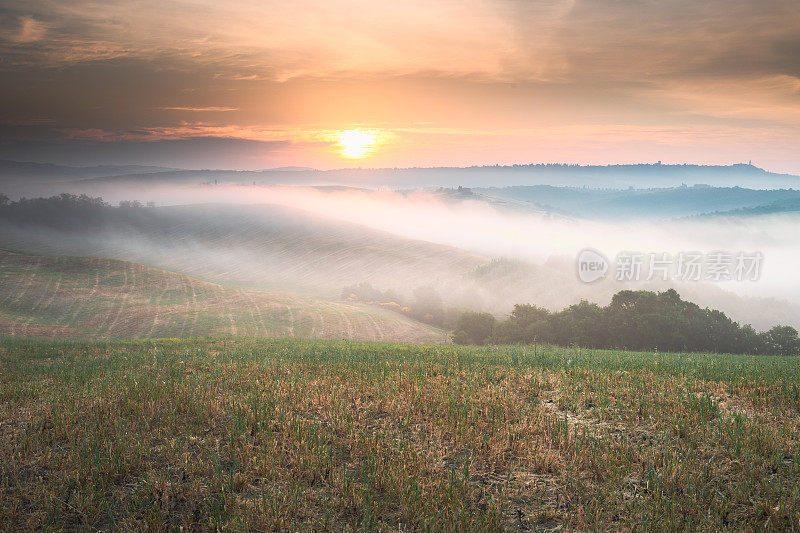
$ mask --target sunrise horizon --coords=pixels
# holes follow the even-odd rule
[[[357,170],[362,171],[402,171],[406,170],[492,168],[554,167],[601,168],[629,167],[748,167],[769,173],[795,176],[800,174],[765,167],[752,160],[710,161],[667,161],[663,160],[649,161],[610,161],[606,162],[564,161],[536,161],[492,162],[469,164],[445,164],[410,166],[371,166],[356,163],[363,158],[346,158],[346,160],[353,161],[352,165],[317,167],[290,163],[285,165],[269,167],[201,167],[152,165],[146,161],[138,162],[127,161],[123,162],[88,165],[63,163],[50,160],[27,160],[3,158],[0,161],[14,164],[49,165],[76,168],[99,167],[152,167],[186,171],[234,171],[239,172],[302,171],[328,172]]]
[[[757,2],[680,3],[680,9],[655,3],[622,4],[573,1],[411,2],[403,4],[304,1],[295,4],[236,2],[223,6],[201,0],[185,5],[180,2],[94,5],[83,0],[61,5],[13,0],[0,7],[0,111],[0,158],[71,164],[148,164],[189,168],[260,168],[302,166],[326,169],[354,166],[377,168],[491,165],[535,161],[598,164],[654,161],[720,164],[751,159],[776,172],[800,174],[796,147],[800,132],[800,66],[797,62],[799,12],[790,1],[773,0],[767,9]]]

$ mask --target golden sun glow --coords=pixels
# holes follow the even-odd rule
[[[338,133],[336,137],[339,147],[339,152],[341,156],[351,159],[360,159],[366,157],[375,151],[380,140],[380,135],[375,130],[362,130],[354,129],[352,130],[345,130]]]

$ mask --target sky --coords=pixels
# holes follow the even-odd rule
[[[770,171],[800,173],[800,9],[796,0],[408,0],[397,2],[338,0],[185,1],[5,0],[0,5],[0,158],[77,165],[110,164],[151,164],[189,168],[259,169],[293,165],[320,168],[442,166],[553,162],[596,164],[647,162],[725,164],[750,161]]]

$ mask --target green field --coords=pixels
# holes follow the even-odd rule
[[[221,339],[69,343],[0,341],[0,529],[167,529],[470,530],[645,529],[800,530],[800,359],[792,358],[587,351],[540,346],[484,348],[297,340]]]
[[[134,263],[109,259],[26,255],[0,250],[0,335],[17,338],[94,340],[205,336],[227,336],[328,338],[433,343],[447,341],[446,332],[390,311],[365,305],[300,296],[288,293],[228,287],[179,274]]]

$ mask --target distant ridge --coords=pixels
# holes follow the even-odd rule
[[[299,166],[288,166],[259,170],[209,169],[183,169],[142,165],[106,165],[75,167],[46,163],[0,160],[0,187],[5,184],[68,184],[72,187],[96,187],[106,185],[130,184],[143,185],[156,183],[166,185],[234,184],[259,185],[330,185],[360,187],[420,188],[425,187],[495,187],[544,185],[614,189],[675,187],[700,184],[718,187],[737,186],[756,189],[800,188],[800,176],[771,172],[750,163],[719,165],[642,163],[634,164],[588,165],[553,163],[536,163],[505,165],[479,165],[463,167],[351,168],[323,170]]]
[[[750,164],[716,165],[676,164],[678,165],[654,164],[611,165],[531,164],[459,167],[401,168],[348,168],[328,170],[319,170],[294,167],[254,171],[220,170],[173,170],[162,172],[140,172],[91,177],[85,180],[85,184],[159,182],[167,184],[232,183],[266,185],[278,184],[295,185],[342,185],[360,187],[380,187],[411,188],[440,186],[493,187],[521,185],[548,185],[599,188],[647,188],[702,184],[723,187],[738,186],[757,189],[788,188],[800,188],[800,176],[774,173]]]
[[[167,167],[140,165],[106,165],[84,166],[72,166],[58,165],[50,163],[30,162],[0,159],[0,179],[5,178],[60,178],[66,180],[80,178],[108,176],[124,174],[162,172],[176,169]]]
[[[303,171],[317,171],[317,169],[311,167],[295,166],[283,166],[279,167],[267,169],[263,169],[263,171],[286,171],[290,172]]]
[[[774,215],[800,212],[800,198],[787,198],[776,201],[757,205],[750,207],[745,207],[728,210],[723,210],[700,214],[690,218],[738,217],[751,217],[767,215]]]

